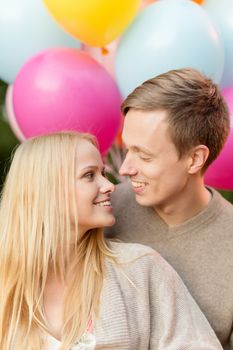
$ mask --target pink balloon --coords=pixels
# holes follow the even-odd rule
[[[14,83],[13,96],[13,103],[16,120],[21,131],[26,138],[47,133],[65,130],[73,130],[90,133],[95,135],[99,142],[101,152],[105,153],[112,144],[117,134],[120,124],[121,118],[120,109],[121,97],[117,87],[113,79],[103,67],[85,52],[75,49],[63,48],[65,49],[49,49],[31,58],[22,68],[18,74]]]
[[[16,120],[13,105],[13,85],[9,85],[6,92],[5,102],[5,106],[6,114],[9,124],[13,132],[18,139],[18,140],[23,141],[25,140],[25,138],[20,129]]]
[[[205,178],[205,183],[216,188],[224,190],[233,190],[233,87],[230,87],[223,90],[222,93],[228,106],[230,112],[231,124],[231,129],[226,143],[223,149],[217,159],[211,164],[206,173]]]

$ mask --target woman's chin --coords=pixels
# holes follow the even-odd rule
[[[107,220],[106,221],[103,225],[103,227],[109,227],[114,225],[116,221],[115,217],[113,216]]]

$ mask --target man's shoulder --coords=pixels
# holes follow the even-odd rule
[[[209,190],[211,190],[213,197],[212,204],[213,206],[218,208],[219,210],[219,215],[222,215],[227,216],[233,223],[233,205],[228,200],[224,198],[222,194],[221,194],[216,190],[212,188]]]

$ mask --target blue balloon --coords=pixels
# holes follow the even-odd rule
[[[224,52],[223,45],[215,28],[204,9],[199,5],[191,1],[185,0],[164,0],[158,1],[148,6],[136,17],[134,21],[128,29],[123,35],[116,52],[115,67],[117,83],[124,97],[127,96],[133,89],[144,81],[148,79],[172,69],[187,67],[194,67],[213,79],[215,82],[219,82],[222,75],[224,63]]]
[[[215,25],[220,35],[223,42],[225,54],[225,62],[224,69],[222,77],[220,84],[222,88],[228,87],[233,85],[233,0],[206,0],[203,4],[203,6]]]
[[[45,49],[55,47],[65,47],[80,48],[80,42],[73,38],[62,29],[49,14],[42,0],[0,0],[0,46],[1,50],[0,57],[0,75],[1,79],[8,83],[12,83],[22,65],[32,56]]]

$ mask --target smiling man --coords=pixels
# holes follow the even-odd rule
[[[125,116],[123,131],[123,141],[127,150],[126,157],[120,169],[120,174],[128,176],[130,181],[118,186],[112,200],[117,224],[107,232],[108,236],[113,236],[128,242],[136,242],[149,245],[158,251],[178,272],[194,297],[215,331],[225,349],[233,349],[233,337],[232,333],[233,315],[233,206],[214,190],[204,185],[204,174],[207,168],[219,154],[227,138],[230,128],[228,110],[217,86],[210,80],[194,69],[181,69],[168,72],[147,81],[133,91],[122,104],[122,111]]]

